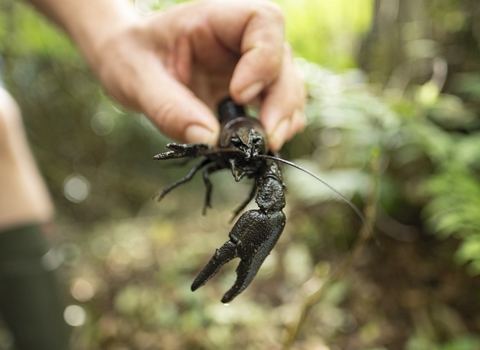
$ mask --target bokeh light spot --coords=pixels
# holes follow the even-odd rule
[[[67,199],[75,203],[79,203],[86,199],[89,194],[90,190],[90,184],[87,179],[80,175],[76,174],[72,174],[65,179],[64,184],[64,194]]]
[[[93,130],[97,135],[102,136],[109,135],[107,134],[111,133],[114,127],[114,120],[111,114],[107,112],[99,112],[94,115],[93,116],[91,120],[91,126]]]
[[[79,301],[84,302],[91,300],[95,294],[95,287],[87,280],[83,278],[78,278],[73,284],[70,291],[72,295],[75,299]]]
[[[81,307],[77,305],[70,305],[65,309],[64,314],[64,318],[67,324],[71,326],[76,327],[80,326],[84,324],[86,320],[86,314],[85,310]]]

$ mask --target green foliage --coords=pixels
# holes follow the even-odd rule
[[[469,271],[474,274],[480,274],[480,177],[467,168],[462,166],[448,165],[428,181],[428,189],[432,196],[432,200],[428,204],[425,209],[425,213],[428,218],[427,222],[434,233],[443,238],[454,235],[461,240],[461,244],[456,254],[456,262],[461,263],[470,262],[469,266]]]
[[[60,30],[44,18],[40,16],[29,6],[17,4],[11,1],[6,1],[5,10],[1,13],[5,17],[0,26],[0,41],[3,45],[2,50],[2,54],[18,58],[24,56],[34,56],[38,55],[52,58],[56,63],[72,65],[72,59],[77,65],[81,64],[81,59],[71,42]],[[14,31],[6,29],[14,27]]]
[[[286,27],[287,39],[292,46],[296,54],[310,61],[340,70],[355,67],[353,55],[359,44],[360,35],[366,32],[369,28],[371,23],[374,0],[340,0],[336,1],[320,0],[316,1],[302,0],[275,0],[285,12],[286,18]]]
[[[468,271],[473,274],[480,274],[479,254],[480,228],[480,179],[478,171],[480,170],[480,133],[476,130],[480,122],[478,116],[459,97],[448,94],[439,94],[434,103],[426,107],[420,99],[418,109],[419,117],[410,120],[410,133],[415,138],[419,148],[430,160],[435,166],[431,175],[424,179],[426,194],[430,197],[423,213],[429,230],[443,240],[452,235],[460,240],[460,245],[455,256],[455,261],[460,264],[468,263]],[[475,74],[468,77],[462,73],[455,80],[455,90],[460,92],[470,100],[475,92],[477,82]],[[464,134],[455,130],[473,130]]]
[[[466,335],[468,336],[460,336],[444,344],[438,345],[436,342],[424,337],[418,336],[411,338],[407,344],[406,349],[409,350],[421,350],[425,349],[438,350],[476,350],[480,348],[480,339],[475,336]]]

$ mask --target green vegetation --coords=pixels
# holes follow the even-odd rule
[[[281,155],[317,173],[363,209],[369,193],[371,151],[380,150],[380,186],[375,234],[346,275],[331,286],[309,314],[294,343],[294,349],[416,349],[461,350],[480,349],[480,107],[480,4],[474,0],[399,0],[309,1],[277,0],[286,12],[287,34],[308,87],[308,128],[284,147]],[[99,85],[67,38],[26,6],[11,0],[0,3],[0,53],[3,58],[4,82],[21,104],[31,145],[57,205],[59,229],[58,246],[68,303],[81,307],[70,309],[77,349],[268,349],[281,345],[285,327],[297,318],[302,301],[319,287],[350,252],[362,222],[333,193],[296,170],[284,167],[288,189],[287,226],[278,244],[250,288],[226,308],[218,301],[233,281],[233,266],[193,294],[189,284],[214,250],[228,238],[230,211],[241,201],[248,184],[233,184],[230,174],[215,174],[214,209],[202,218],[203,186],[198,180],[170,194],[159,204],[151,200],[151,195],[186,172],[185,167],[168,167],[150,160],[168,141],[153,129],[144,116],[132,114],[112,103],[101,91]],[[137,1],[142,9],[163,8],[173,2]],[[8,336],[0,332],[0,349],[8,349]]]

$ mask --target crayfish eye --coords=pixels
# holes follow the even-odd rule
[[[267,149],[265,139],[263,136],[256,134],[258,135],[253,135],[251,138],[251,146],[253,149],[253,156],[258,156],[256,155],[261,154],[266,153]]]
[[[230,140],[232,144],[237,145],[241,145],[242,143],[241,139],[237,137],[232,137],[234,138],[230,138],[232,139]]]
[[[255,136],[254,138],[253,136],[252,142],[255,144],[259,143],[262,139],[262,137],[260,136]]]

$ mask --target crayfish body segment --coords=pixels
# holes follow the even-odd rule
[[[266,154],[268,149],[266,135],[258,120],[245,115],[244,109],[228,98],[220,103],[218,107],[221,125],[221,132],[219,140],[219,148],[204,144],[181,144],[171,143],[166,146],[170,151],[156,155],[155,160],[204,157],[186,176],[163,189],[154,196],[161,200],[165,195],[178,186],[190,180],[201,169],[206,167],[203,176],[206,192],[204,211],[211,206],[211,196],[212,186],[209,177],[213,172],[230,168],[236,181],[246,177],[254,179],[254,184],[250,195],[235,211],[235,216],[239,214],[254,197],[259,209],[247,211],[241,215],[229,234],[230,240],[217,250],[213,256],[194,281],[191,288],[193,292],[206,283],[225,264],[238,256],[241,260],[236,270],[237,278],[234,284],[222,299],[222,303],[228,303],[244,290],[253,280],[263,262],[276,244],[285,226],[285,216],[282,210],[285,205],[284,186],[279,165],[258,156]]]

